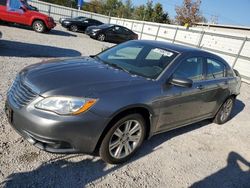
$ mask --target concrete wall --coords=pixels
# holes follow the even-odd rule
[[[207,26],[197,25],[196,27],[200,29],[204,29],[208,31],[215,32],[222,32],[226,33],[225,32],[229,34],[239,34],[250,37],[250,29],[246,30],[238,28],[231,28],[227,27],[229,28],[223,27],[214,27],[213,25]]]

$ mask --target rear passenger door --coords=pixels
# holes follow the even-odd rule
[[[206,82],[204,90],[206,91],[204,95],[204,98],[205,102],[201,109],[203,113],[212,116],[215,114],[220,106],[230,94],[229,87],[229,81],[227,75],[227,69],[225,64],[221,61],[214,58],[205,58],[206,69],[206,73],[205,78]]]
[[[122,41],[120,42],[122,42],[126,41],[131,40],[131,33],[127,28],[121,27]]]
[[[121,42],[122,40],[122,33],[120,32],[120,28],[122,27],[117,26],[113,26],[115,27],[110,28],[107,32],[106,34],[108,39],[112,42]]]
[[[79,28],[83,31],[85,31],[87,27],[92,25],[91,19],[87,19],[83,18],[83,20],[82,18],[80,22],[77,23],[79,24],[77,24]]]

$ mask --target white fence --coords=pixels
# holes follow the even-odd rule
[[[205,29],[195,28],[191,28],[187,29],[183,27],[174,25],[163,24],[141,21],[124,19],[106,16],[89,12],[84,11],[80,11],[75,9],[47,3],[39,1],[32,1],[31,4],[37,7],[39,11],[47,14],[51,16],[56,20],[59,20],[60,17],[68,17],[83,16],[88,17],[99,20],[105,23],[108,23],[122,25],[132,30],[138,34],[140,39],[160,40],[163,41],[180,44],[191,46],[203,49],[214,53],[224,58],[231,66],[239,71],[245,81],[250,83],[250,40],[249,36],[237,35],[229,33],[216,32],[212,32]]]

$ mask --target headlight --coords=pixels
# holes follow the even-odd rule
[[[70,22],[68,21],[63,21],[63,23],[67,25],[68,24],[70,24]]]
[[[54,97],[49,97],[44,99],[40,101],[36,104],[35,105],[36,108],[48,111],[51,111],[61,115],[76,115],[86,111],[94,105],[97,101],[97,99],[86,98],[70,97],[65,97],[58,96]]]
[[[101,29],[93,29],[92,32],[96,32],[100,30]]]

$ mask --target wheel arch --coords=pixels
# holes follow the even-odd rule
[[[46,21],[44,19],[35,17],[31,19],[30,26],[33,26],[33,23],[36,21],[42,21],[47,28],[47,26]]]
[[[221,108],[222,106],[226,101],[228,99],[231,97],[233,97],[235,100],[237,96],[236,94],[232,94],[225,98],[224,102],[223,100],[223,104],[222,102],[221,105],[220,104],[213,115],[213,119],[215,117]]]
[[[125,116],[130,114],[137,113],[143,116],[143,117],[146,122],[146,137],[144,138],[148,138],[150,137],[151,125],[151,117],[153,113],[150,109],[144,106],[133,106],[123,109],[120,110],[113,115],[111,119],[107,124],[107,125],[101,135],[96,145],[95,149],[95,153],[98,153],[100,146],[105,136],[110,129],[111,129],[113,124],[120,119]]]

